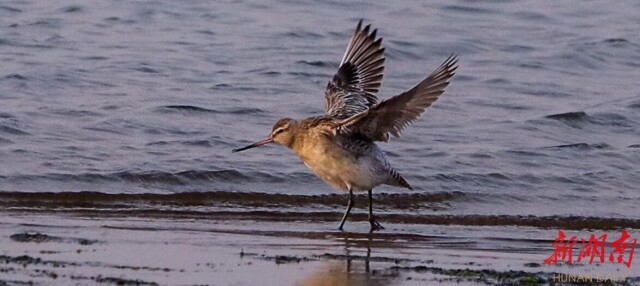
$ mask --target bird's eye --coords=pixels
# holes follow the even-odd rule
[[[283,128],[279,128],[281,129],[277,129],[274,133],[275,134],[279,134],[285,131],[284,130]]]

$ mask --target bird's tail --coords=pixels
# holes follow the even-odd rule
[[[396,171],[392,169],[389,172],[389,178],[386,183],[388,185],[406,188],[410,190],[414,190],[413,189],[409,183]]]

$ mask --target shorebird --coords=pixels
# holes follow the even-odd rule
[[[402,130],[416,119],[443,94],[457,68],[457,57],[452,55],[422,81],[407,91],[379,102],[376,95],[382,82],[385,59],[382,38],[376,38],[377,28],[370,32],[370,24],[363,28],[360,20],[343,56],[337,72],[329,82],[325,92],[325,114],[300,120],[282,118],[274,124],[271,132],[266,138],[244,147],[232,150],[234,153],[275,142],[290,149],[319,177],[338,190],[348,192],[347,208],[337,229],[342,230],[345,223],[354,204],[354,191],[367,191],[369,202],[368,217],[371,232],[385,228],[374,218],[372,192],[373,188],[384,184],[413,190],[410,184],[391,166],[382,150],[376,145],[377,141],[387,142],[390,134],[398,138]]]

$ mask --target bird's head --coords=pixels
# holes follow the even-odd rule
[[[294,135],[293,131],[298,122],[296,120],[289,118],[282,118],[275,123],[270,134],[266,138],[244,147],[232,150],[233,153],[242,151],[274,142],[279,144],[290,148],[293,144],[294,140]]]

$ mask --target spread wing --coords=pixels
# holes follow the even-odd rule
[[[370,25],[361,29],[362,23],[362,19],[358,24],[354,34],[348,45],[337,72],[328,84],[325,94],[326,104],[326,115],[338,119],[343,119],[363,111],[377,103],[377,99],[376,94],[380,87],[383,76],[384,64],[385,60],[384,55],[384,48],[381,47],[382,38],[376,39],[376,29],[369,33]]]
[[[402,130],[408,125],[414,121],[434,102],[443,94],[457,68],[457,57],[452,55],[424,80],[406,92],[383,101],[364,111],[345,119],[339,121],[335,127],[337,131],[343,131],[355,133],[365,138],[376,141],[387,141],[389,137],[389,133],[398,138]]]

